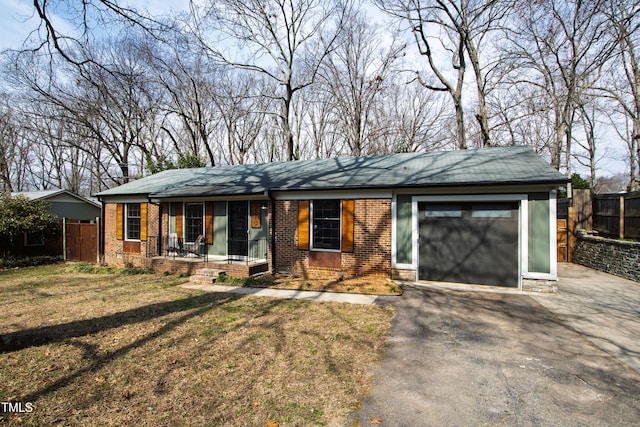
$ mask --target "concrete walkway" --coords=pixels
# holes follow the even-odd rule
[[[517,426],[636,426],[640,417],[640,374],[629,367],[637,363],[640,297],[637,292],[640,284],[574,265],[560,265],[559,294],[538,295],[418,286],[405,286],[403,297],[392,301],[380,296],[377,303],[390,303],[397,307],[385,356],[375,374],[371,391],[362,401],[360,410],[351,415],[347,425],[416,426],[478,426],[482,425]]]
[[[343,302],[355,304],[372,304],[376,302],[377,296],[360,294],[311,291],[306,291],[283,289],[261,288],[239,287],[220,285],[197,284],[187,283],[179,286],[189,289],[195,289],[207,292],[218,292],[265,297],[288,299],[303,299],[324,302]]]

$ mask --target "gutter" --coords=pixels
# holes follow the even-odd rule
[[[271,229],[271,269],[273,275],[276,271],[276,234],[275,236],[276,229],[276,211],[275,200],[272,193],[271,189],[267,189],[264,193],[268,198],[270,202],[271,208],[271,220],[269,225]]]
[[[162,235],[162,230],[163,220],[162,222],[163,215],[163,211],[162,204],[158,202],[158,203],[154,202],[150,196],[148,198],[148,203],[158,207],[158,238],[156,244],[157,244],[156,251],[157,255],[162,255],[162,244],[163,240]],[[148,237],[147,235],[147,240],[146,244],[149,245]],[[147,255],[148,253],[148,245],[147,247]],[[147,222],[147,229],[148,227],[148,220]]]
[[[99,223],[99,230],[98,259],[99,263],[104,263],[105,245],[105,229],[104,225],[105,221],[105,204],[101,196],[96,197],[100,203],[101,209],[101,215]]]

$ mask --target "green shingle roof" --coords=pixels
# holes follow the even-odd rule
[[[156,198],[218,196],[261,194],[268,191],[401,188],[521,184],[564,184],[569,180],[552,167],[531,149],[523,146],[438,152],[397,154],[361,157],[338,158],[245,165],[237,165],[187,169],[168,170],[98,193],[98,197],[141,195]]]

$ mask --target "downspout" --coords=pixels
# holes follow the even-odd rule
[[[66,262],[67,260],[67,242],[66,227],[67,223],[66,222],[67,218],[63,216],[62,221],[62,235],[63,255],[63,261]]]
[[[105,229],[104,225],[105,221],[105,204],[102,198],[98,196],[98,199],[101,204],[101,219],[98,224],[99,228],[99,251],[98,256],[100,263],[104,264],[105,260],[104,256],[105,254]]]
[[[272,275],[276,273],[276,220],[276,216],[275,201],[272,195],[271,189],[265,192],[269,199],[271,207],[271,220],[270,224],[271,230],[271,267]]]
[[[156,245],[156,256],[160,256],[162,253],[162,240],[163,210],[162,203],[154,203],[150,197],[148,197],[148,203],[155,206],[158,206],[158,233]],[[147,226],[148,228],[148,221]],[[148,248],[147,251],[148,254]],[[148,240],[148,235],[147,238]]]

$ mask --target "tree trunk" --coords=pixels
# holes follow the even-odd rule
[[[294,141],[293,134],[291,129],[290,120],[290,116],[291,104],[293,93],[292,87],[289,81],[285,86],[285,95],[284,100],[283,111],[281,116],[283,128],[283,133],[285,138],[285,142],[287,147],[287,160],[297,160],[296,155],[294,149]]]
[[[488,114],[486,104],[486,98],[485,94],[484,81],[480,67],[479,59],[477,51],[472,41],[467,38],[466,45],[468,53],[470,58],[476,79],[476,85],[478,100],[478,112],[476,118],[480,126],[482,138],[482,144],[484,148],[490,147],[492,145],[490,140],[488,120]]]
[[[464,111],[460,97],[461,96],[455,96],[452,94],[454,101],[456,117],[456,128],[457,134],[458,148],[462,150],[467,149],[466,134],[464,119]]]
[[[640,153],[639,149],[640,137],[640,117],[636,117],[633,121],[633,127],[631,139],[630,156],[630,176],[629,191],[636,191],[638,188],[638,168],[640,168]]]

